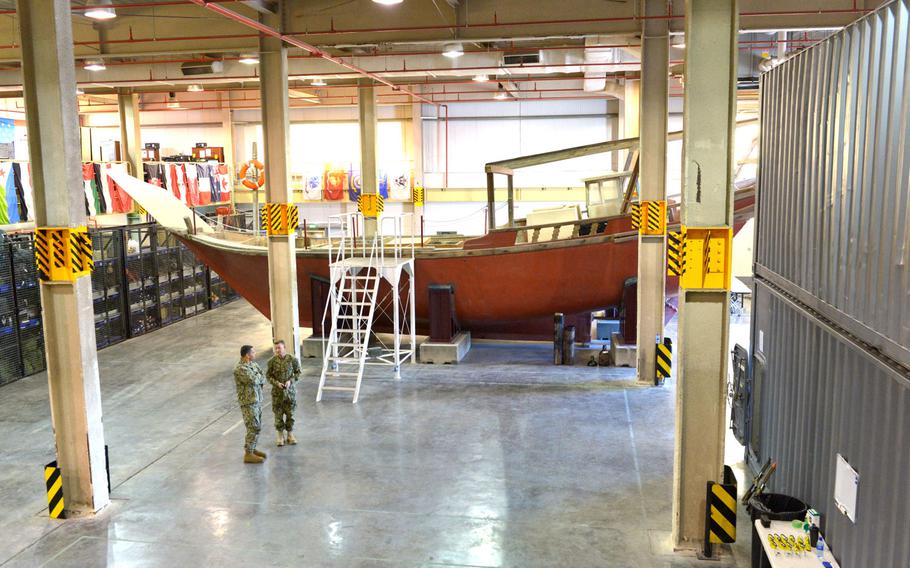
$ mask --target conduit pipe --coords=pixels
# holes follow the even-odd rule
[[[278,39],[286,43],[304,50],[314,55],[337,64],[356,73],[397,90],[403,91],[415,99],[434,105],[438,104],[406,88],[400,87],[376,74],[349,63],[338,57],[333,56],[315,46],[292,37],[253,19],[219,5],[211,0],[189,0],[193,3],[260,32]]]

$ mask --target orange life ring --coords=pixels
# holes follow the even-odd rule
[[[263,163],[255,159],[243,164],[239,172],[242,184],[249,189],[257,189],[262,187],[265,182],[265,168]],[[254,181],[246,177],[247,172],[251,167],[255,167],[258,174],[258,179]]]

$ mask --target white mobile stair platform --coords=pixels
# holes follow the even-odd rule
[[[357,404],[366,365],[392,366],[395,379],[401,379],[400,366],[409,359],[415,364],[416,326],[413,237],[405,246],[403,233],[404,219],[410,215],[386,216],[379,219],[377,235],[364,238],[364,219],[360,212],[331,216],[328,227],[330,270],[330,293],[323,316],[323,329],[327,328],[325,318],[331,318],[331,322],[316,401],[321,401],[326,390],[353,393],[352,402]],[[391,327],[392,345],[385,344],[375,332],[374,325],[378,318],[382,328]],[[401,337],[410,334],[408,349],[402,349]]]

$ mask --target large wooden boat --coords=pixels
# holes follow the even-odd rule
[[[431,237],[415,246],[416,313],[419,334],[428,331],[428,286],[435,284],[453,284],[455,292],[456,315],[462,328],[481,338],[546,338],[552,334],[552,317],[555,312],[565,313],[570,321],[597,311],[620,305],[625,281],[637,275],[638,234],[628,213],[556,223],[529,225],[513,216],[512,176],[515,169],[604,152],[629,151],[625,171],[601,179],[624,179],[620,211],[626,212],[637,183],[637,137],[560,150],[487,164],[489,226],[496,228],[493,174],[508,176],[508,228],[497,228],[480,237]],[[270,315],[267,245],[266,237],[217,225],[210,226],[167,193],[128,176],[117,181],[128,193],[266,317]],[[307,234],[296,238],[297,282],[300,326],[317,328],[324,315],[324,300],[313,294],[313,283],[329,278],[329,243]],[[753,182],[742,184],[734,196],[734,233],[752,216],[755,200]],[[668,205],[669,230],[679,227],[679,204]],[[674,276],[667,280],[668,305],[674,305],[678,283]],[[586,339],[589,329],[579,329],[579,339]],[[671,140],[682,133],[670,133]]]
[[[476,337],[509,338],[545,337],[551,331],[552,313],[581,314],[620,305],[624,282],[637,274],[638,233],[632,228],[629,214],[562,223],[496,229],[483,236],[453,241],[451,237],[427,240],[423,246],[415,246],[416,307],[419,332],[425,332],[428,324],[428,286],[432,284],[453,284],[455,289],[456,314],[462,327],[471,330]],[[264,315],[270,316],[267,250],[264,238],[225,229],[211,233],[178,232],[178,238]],[[311,286],[314,277],[327,279],[329,275],[328,248],[317,240],[297,238],[297,271],[300,326],[311,327],[323,314],[314,312]],[[738,231],[752,214],[755,192],[750,188],[736,192],[734,230]],[[676,278],[668,277],[668,294],[673,300],[677,286]],[[670,224],[678,226],[678,207],[670,207]],[[550,239],[542,242],[539,235],[550,232]]]

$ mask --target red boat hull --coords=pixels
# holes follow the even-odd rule
[[[419,333],[428,331],[428,286],[432,284],[452,284],[455,288],[456,313],[462,328],[470,330],[475,337],[518,338],[548,338],[552,332],[552,313],[559,312],[571,315],[584,315],[592,311],[620,305],[624,282],[637,274],[638,240],[634,235],[618,239],[602,236],[574,239],[539,245],[500,246],[484,247],[491,238],[508,241],[500,231],[465,243],[464,249],[451,254],[435,253],[416,257],[416,309]],[[270,314],[267,254],[263,253],[245,254],[203,244],[196,240],[179,237],[195,254],[267,318]],[[327,254],[313,251],[298,251],[297,266],[300,326],[311,327],[314,317],[311,298],[311,276],[329,278]],[[738,231],[750,215],[754,196],[736,202],[737,218],[733,230]],[[630,230],[627,218],[610,221],[610,232],[624,233]],[[668,278],[667,294],[675,299],[678,282],[676,278]],[[579,330],[579,339],[584,340],[589,330]],[[738,214],[748,207],[749,215]],[[323,316],[321,309],[316,315],[317,320]]]

